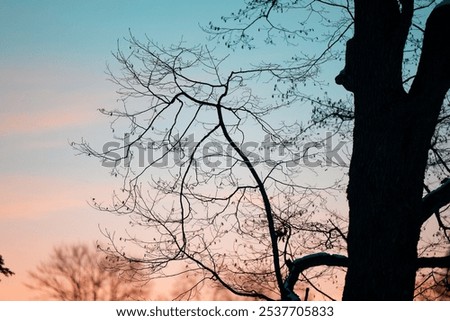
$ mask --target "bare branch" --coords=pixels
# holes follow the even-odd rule
[[[348,267],[348,258],[342,255],[323,253],[316,253],[296,259],[289,264],[289,273],[284,283],[285,288],[289,291],[289,297],[294,300],[299,297],[294,293],[294,287],[299,278],[300,274],[304,272],[307,269],[318,266],[333,266]]]
[[[417,263],[418,261],[417,268],[450,268],[450,256],[446,256],[444,257],[422,257],[418,258]]]
[[[424,222],[432,215],[437,212],[441,208],[446,205],[450,203],[450,179],[446,179],[438,188],[429,193],[424,197],[422,201],[423,205],[422,215],[420,218],[420,222]]]

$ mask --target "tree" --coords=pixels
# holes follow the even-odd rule
[[[14,272],[13,272],[8,268],[5,266],[4,265],[4,261],[2,256],[0,254],[0,274],[2,274],[7,277],[10,276],[14,275]]]
[[[86,245],[72,245],[70,246],[60,246],[55,248],[49,259],[38,266],[35,271],[29,273],[31,280],[27,285],[30,289],[40,292],[44,299],[68,301],[138,300],[144,298],[147,292],[144,287],[132,282],[133,278],[131,274],[127,273],[118,274],[117,270],[111,269],[109,261],[102,256],[101,252],[97,252]],[[138,271],[139,267],[136,263],[133,268]]]
[[[304,259],[296,259],[311,249],[341,248],[345,238],[339,227],[343,220],[332,213],[317,217],[317,209],[322,201],[324,187],[298,183],[294,180],[300,167],[314,173],[313,160],[317,155],[309,150],[319,147],[320,141],[314,141],[305,134],[309,130],[296,123],[290,127],[274,128],[264,119],[289,102],[264,105],[247,84],[259,79],[279,77],[301,81],[309,79],[316,70],[307,66],[284,68],[273,63],[260,68],[231,71],[223,77],[220,73],[222,61],[214,57],[207,47],[189,48],[178,46],[163,48],[153,42],[143,43],[131,36],[128,43],[132,51],[131,55],[119,51],[115,57],[125,69],[122,77],[110,76],[121,88],[125,110],[99,111],[115,118],[114,133],[125,130],[122,142],[110,142],[105,144],[102,152],[97,152],[84,142],[74,146],[85,153],[101,158],[104,166],[111,168],[111,174],[125,179],[121,189],[115,193],[112,204],[104,205],[94,198],[92,204],[100,210],[130,217],[133,233],[116,239],[114,233],[104,231],[111,244],[104,250],[109,254],[118,254],[125,260],[139,261],[146,266],[148,279],[173,276],[187,273],[194,274],[200,281],[215,280],[234,294],[259,299],[300,298],[295,292],[306,287],[302,285],[294,289],[300,277],[314,287],[312,282],[319,277],[331,276],[332,272],[325,270],[302,273],[314,262],[327,265],[329,258],[341,259],[341,256],[322,253]],[[272,149],[284,148],[277,155],[260,157],[249,149],[248,138],[242,129],[246,120],[253,123],[253,134],[259,128],[266,136],[263,153],[273,153]],[[148,106],[143,110],[130,111],[132,98],[148,98]],[[160,178],[152,177],[151,170],[161,166],[168,167],[167,174]],[[299,135],[309,140],[300,146],[295,146],[294,141]],[[141,181],[147,173],[151,179],[144,187]],[[337,189],[338,183],[333,181],[326,184]],[[202,70],[206,71],[198,77],[191,76]],[[123,119],[129,127],[120,127]],[[286,278],[289,273],[296,276]],[[163,118],[172,120],[166,123]]]
[[[415,6],[413,0],[393,1],[248,1],[245,8],[222,21],[238,25],[224,28],[209,24],[209,32],[228,47],[254,50],[251,30],[261,22],[266,24],[258,29],[267,33],[266,42],[272,45],[274,34],[280,34],[287,43],[314,39],[312,28],[283,27],[280,16],[298,9],[300,25],[305,26],[309,21],[325,23],[331,28],[321,54],[314,56],[303,53],[282,64],[273,62],[246,68],[231,69],[205,47],[187,48],[181,44],[167,48],[150,41],[143,43],[130,36],[130,53],[118,52],[116,58],[123,67],[123,77],[110,74],[121,90],[125,109],[102,112],[115,118],[115,131],[121,120],[128,120],[129,126],[121,144],[111,144],[98,153],[85,142],[75,146],[83,152],[102,158],[104,166],[112,167],[112,175],[123,175],[124,183],[110,207],[94,201],[98,209],[131,216],[133,228],[151,228],[157,232],[152,241],[137,233],[122,240],[139,246],[144,254],[140,258],[123,252],[112,234],[106,233],[113,245],[112,251],[146,264],[152,274],[160,272],[175,261],[187,262],[186,271],[197,271],[217,281],[235,294],[265,299],[299,299],[298,289],[293,289],[299,279],[315,288],[312,280],[337,272],[321,266],[347,268],[343,297],[347,300],[409,300],[414,298],[416,271],[422,268],[449,267],[449,256],[432,257],[429,253],[442,251],[449,240],[448,213],[446,207],[450,201],[450,181],[441,179],[450,175],[447,140],[449,124],[449,106],[443,103],[450,85],[449,44],[449,26],[445,22],[450,14],[450,1],[444,1],[433,9],[424,28],[416,14],[429,8],[433,2]],[[334,121],[334,134],[340,133],[341,124],[350,122],[352,145],[347,191],[349,218],[329,210],[324,193],[342,190],[343,178],[321,187],[305,183],[299,173],[311,169],[313,151],[326,142],[314,140],[308,133],[318,125],[327,126]],[[334,101],[325,95],[316,99],[301,92],[300,85],[310,83],[323,86],[317,77],[321,65],[340,56],[338,45],[346,41],[345,66],[335,81],[352,94],[353,107],[344,100]],[[267,116],[303,100],[311,102],[315,107],[311,126],[296,123],[276,128],[268,121]],[[278,157],[260,157],[244,145],[249,139],[243,128],[246,121],[269,136],[262,149],[283,148]],[[418,245],[426,223],[434,218],[439,228],[431,245],[425,246],[418,257]],[[167,176],[149,180],[156,193],[146,192],[140,180],[161,164],[171,166]],[[256,94],[255,81],[262,92],[272,85],[275,102],[267,103]],[[266,287],[265,291],[256,291],[239,280],[243,275]],[[131,98],[145,98],[148,104],[146,108],[132,110]],[[145,154],[160,151],[148,164],[132,168]],[[201,128],[199,141],[192,141],[188,134]],[[409,76],[407,69],[420,57],[416,72]],[[164,163],[168,155],[175,157],[175,164]],[[309,142],[299,147],[295,142],[304,138]],[[338,10],[336,21],[327,11]],[[419,42],[423,33],[423,47]],[[207,72],[198,76],[200,69]],[[137,155],[131,150],[138,147]]]
[[[348,196],[350,212],[349,217],[348,250],[349,263],[343,299],[354,300],[409,300],[413,298],[417,265],[417,246],[422,225],[436,211],[450,201],[450,184],[445,183],[434,193],[423,197],[424,177],[429,153],[444,99],[450,85],[449,41],[450,29],[446,21],[450,15],[450,3],[446,1],[432,11],[426,26],[421,57],[416,76],[408,92],[404,90],[402,74],[403,54],[414,10],[414,1],[355,1],[355,16],[354,37],[347,43],[346,62],[343,74],[336,81],[354,94],[354,135],[352,158],[349,173]]]

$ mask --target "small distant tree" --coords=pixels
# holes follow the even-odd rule
[[[0,274],[4,274],[3,275],[8,277],[9,276],[14,275],[14,272],[13,272],[8,268],[4,266],[4,261],[2,256],[0,254]],[[1,278],[0,280],[1,282]]]
[[[109,268],[110,264],[109,258],[105,258],[100,252],[97,252],[86,245],[57,246],[48,260],[39,264],[35,271],[28,273],[31,279],[30,283],[26,284],[29,288],[41,292],[43,298],[52,300],[71,301],[110,301],[133,300],[143,299],[147,293],[144,288],[133,281],[133,275],[126,273],[121,273]]]

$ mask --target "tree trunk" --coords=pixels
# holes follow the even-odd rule
[[[404,92],[402,81],[402,64],[404,47],[413,12],[413,1],[405,0],[399,2],[395,0],[373,1],[355,0],[355,36],[347,43],[346,68],[335,80],[354,93],[355,117],[353,151],[349,174],[348,198],[350,211],[349,218],[348,251],[349,262],[343,300],[412,300],[414,293],[417,253],[417,245],[420,235],[424,175],[432,136],[434,132],[439,112],[448,87],[449,55],[448,43],[449,27],[445,21],[450,6],[434,10],[428,21],[422,55],[415,81],[409,93]]]

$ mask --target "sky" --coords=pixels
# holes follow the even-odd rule
[[[146,35],[162,43],[176,42],[182,38],[193,43],[204,42],[205,38],[199,27],[199,23],[206,25],[210,18],[220,17],[224,1],[191,1],[113,1],[63,1],[1,0],[0,5],[0,145],[1,152],[0,165],[0,252],[9,268],[16,274],[0,281],[0,300],[28,300],[34,297],[22,284],[27,281],[27,273],[48,256],[54,246],[62,243],[93,242],[101,238],[98,225],[107,226],[108,218],[90,207],[87,201],[96,196],[109,196],[116,182],[97,161],[76,154],[68,142],[84,139],[98,143],[111,139],[108,122],[96,109],[103,107],[113,107],[116,103],[115,87],[106,79],[106,65],[115,62],[111,54],[117,47],[117,41],[129,35],[129,30],[140,37]],[[227,9],[233,8],[232,1],[227,3]]]
[[[118,40],[128,36],[130,31],[139,38],[146,36],[164,44],[177,43],[180,39],[193,44],[208,42],[198,24],[206,26],[209,21],[219,21],[222,15],[239,9],[242,1],[198,0],[193,1],[175,0],[120,0],[39,1],[25,0],[0,0],[0,151],[0,252],[9,268],[16,273],[13,277],[0,279],[0,300],[29,300],[35,297],[24,285],[27,280],[27,271],[33,270],[39,262],[46,259],[55,245],[82,242],[94,242],[101,238],[98,228],[110,225],[109,216],[93,209],[88,202],[92,197],[107,199],[118,182],[97,160],[78,155],[70,146],[70,142],[85,139],[97,146],[111,138],[108,120],[98,112],[98,108],[112,108],[117,105],[115,88],[105,73],[107,64],[115,64],[111,53],[116,50]]]
[[[101,166],[98,160],[80,155],[70,146],[70,142],[85,139],[98,149],[112,137],[108,119],[98,112],[98,108],[113,109],[118,106],[116,86],[108,80],[107,67],[117,68],[112,54],[131,32],[139,39],[149,38],[166,45],[183,41],[189,45],[204,44],[217,49],[216,53],[231,54],[230,64],[237,66],[245,61],[261,60],[270,61],[276,60],[288,53],[286,47],[273,46],[265,51],[257,51],[259,56],[255,58],[255,51],[229,52],[214,41],[209,41],[200,26],[207,26],[209,21],[220,22],[220,17],[242,8],[243,0],[83,0],[73,1],[49,0],[0,0],[0,152],[0,251],[6,266],[15,272],[14,277],[0,277],[0,300],[33,300],[37,295],[29,291],[24,284],[28,279],[26,274],[48,258],[54,246],[62,244],[93,243],[103,239],[99,228],[120,229],[120,221],[112,220],[111,215],[98,212],[88,204],[92,198],[109,200],[113,191],[122,181],[110,175],[110,169]],[[332,80],[343,66],[342,60],[324,71],[325,77]],[[283,15],[284,23],[297,23],[298,16]],[[331,83],[326,90],[336,93],[343,93],[343,89]],[[315,50],[317,44],[310,43],[303,47],[288,50]],[[292,120],[292,111],[277,116]],[[316,24],[316,32],[321,33],[320,24]]]

